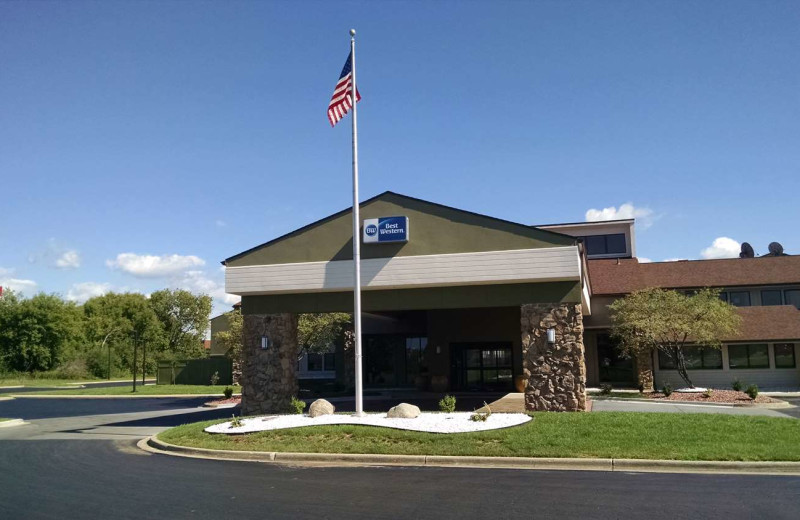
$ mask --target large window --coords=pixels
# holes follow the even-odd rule
[[[777,368],[796,368],[795,346],[793,343],[774,344],[775,366]]]
[[[708,369],[722,369],[722,355],[720,350],[714,348],[704,347],[702,348],[686,348],[684,351],[684,358],[687,370]],[[663,351],[659,349],[658,353],[659,367],[662,370],[673,370],[677,368],[675,363],[672,358]]]
[[[800,289],[793,289],[791,290],[785,290],[784,293],[785,305],[793,305],[799,309],[800,309]]]
[[[751,305],[750,298],[750,291],[730,291],[729,294],[729,304],[739,307],[749,306]]]
[[[582,237],[586,246],[586,251],[588,256],[599,255],[625,255],[627,252],[627,248],[625,234],[621,234],[598,235],[594,235]]]
[[[729,361],[729,365],[731,369],[754,369],[769,368],[769,363],[768,346],[765,344],[742,344],[738,345],[728,345]]]
[[[761,305],[764,306],[782,305],[782,295],[780,290],[761,290]]]
[[[417,375],[424,369],[424,353],[427,346],[427,337],[405,337],[406,366],[406,380],[407,384],[413,384]]]

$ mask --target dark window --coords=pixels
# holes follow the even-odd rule
[[[616,254],[623,255],[627,253],[627,247],[625,234],[611,234],[609,235],[594,235],[582,237],[586,246],[587,255],[601,255]]]
[[[324,370],[331,371],[335,370],[336,366],[335,357],[335,353],[325,353],[324,356]]]
[[[789,305],[793,305],[799,309],[800,309],[800,290],[796,289],[791,290],[785,290],[784,293],[785,304]]]
[[[700,348],[692,347],[684,349],[684,358],[687,370],[706,369],[722,369],[722,359],[721,350],[707,347]],[[676,365],[670,356],[668,356],[664,351],[658,350],[659,360],[659,368],[662,370],[672,370],[676,369]]]
[[[794,344],[790,343],[774,344],[775,364],[775,368],[796,368],[795,348]]]
[[[751,344],[747,345],[728,345],[729,361],[729,365],[731,369],[762,368],[769,368],[769,363],[768,348],[766,344]]]
[[[658,361],[660,370],[672,370],[676,369],[676,365],[672,357],[662,350],[658,350]]]
[[[728,302],[728,293],[723,291],[724,292],[720,292],[719,297],[722,301]]]
[[[762,306],[782,305],[782,296],[780,290],[761,290],[761,302]]]
[[[323,371],[323,356],[320,354],[315,354],[309,353],[307,356],[307,371]]]
[[[745,307],[751,305],[750,300],[750,291],[730,291],[729,294],[729,300],[730,304],[739,307]]]

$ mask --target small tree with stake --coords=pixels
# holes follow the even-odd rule
[[[687,371],[685,356],[686,349],[700,347],[721,348],[721,338],[729,337],[737,333],[741,320],[734,307],[719,299],[719,290],[703,289],[689,296],[673,290],[651,288],[634,292],[610,305],[612,324],[612,334],[618,342],[618,347],[622,353],[632,356],[657,349],[665,353],[674,363],[679,375],[690,388],[694,388]]]

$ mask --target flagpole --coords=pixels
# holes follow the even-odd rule
[[[354,317],[355,351],[355,416],[364,416],[363,407],[362,376],[362,344],[361,321],[361,287],[360,264],[360,224],[358,186],[358,158],[357,135],[357,97],[355,51],[355,29],[351,29],[351,60],[352,88],[351,92],[352,114],[352,145],[353,187],[353,249],[354,271]]]

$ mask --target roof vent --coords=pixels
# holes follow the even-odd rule
[[[786,256],[783,247],[780,243],[776,242],[771,242],[768,247],[769,252],[766,256]]]
[[[746,242],[741,243],[741,251],[738,258],[754,258],[755,255],[752,246]]]

